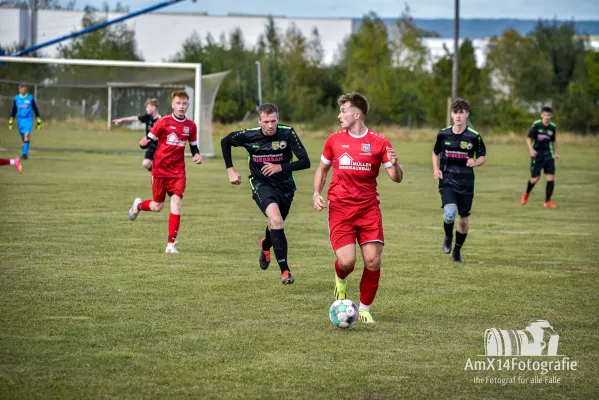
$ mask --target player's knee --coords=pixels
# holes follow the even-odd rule
[[[354,269],[356,261],[355,257],[338,257],[338,265],[341,270],[346,271],[350,271]]]
[[[450,224],[454,222],[456,217],[457,211],[457,206],[454,204],[449,204],[444,206],[444,212],[443,219],[445,223]]]
[[[152,160],[146,159],[144,159],[142,163],[143,168],[150,170],[152,166]]]
[[[284,222],[282,216],[278,215],[274,216],[269,216],[269,225],[271,229],[283,229],[284,225]]]
[[[469,225],[469,219],[466,215],[466,217],[462,217],[462,215],[459,220],[458,227],[460,232],[464,233],[468,231]]]
[[[364,267],[367,269],[375,271],[380,270],[381,260],[380,256],[375,254],[376,255],[368,255],[364,257]]]
[[[164,206],[164,204],[162,201],[161,203],[153,202],[151,205],[152,212],[153,211],[158,212],[162,210]]]
[[[546,178],[548,182],[553,182],[555,178],[554,175],[552,175],[548,174],[547,176],[546,174]]]
[[[540,176],[536,176],[538,177],[533,177],[530,179],[530,183],[533,184],[535,184],[540,178]]]

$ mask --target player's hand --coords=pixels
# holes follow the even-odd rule
[[[326,209],[326,203],[324,197],[319,193],[314,193],[313,198],[314,205],[314,209],[317,211],[322,211],[325,207]]]
[[[537,154],[537,152],[533,149],[531,150],[530,151],[530,157],[532,158],[536,158]]]
[[[239,185],[242,183],[241,178],[241,177],[234,169],[234,168],[227,169],[227,170],[230,183],[234,185]]]
[[[558,154],[560,153],[554,152],[555,158],[558,160],[562,159],[560,158],[562,157]]]
[[[389,147],[386,148],[388,158],[391,163],[393,166],[397,165],[398,161],[398,156],[396,152],[393,148]]]
[[[41,130],[42,126],[42,122],[41,118],[37,118],[37,130]]]
[[[280,164],[265,163],[261,170],[261,171],[264,175],[268,177],[273,175],[282,171],[282,168]]]
[[[150,143],[150,140],[145,136],[140,140],[139,144],[142,149],[143,149],[147,148]]]
[[[433,175],[435,180],[436,179],[443,179],[443,174],[441,170],[439,169],[435,169]]]
[[[203,160],[201,156],[202,155],[196,154],[193,157],[193,159],[194,163],[199,165],[202,164]]]
[[[112,121],[115,125],[116,126],[117,126],[123,121],[120,119],[115,119]]]
[[[13,125],[14,121],[13,118],[10,118],[9,121],[9,130],[12,130],[13,129]]]
[[[469,167],[473,168],[476,167],[476,162],[473,158],[469,158],[467,161],[466,166]]]

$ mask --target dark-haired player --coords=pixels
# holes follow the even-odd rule
[[[259,264],[262,269],[267,269],[270,262],[270,250],[272,246],[281,271],[283,284],[292,284],[294,280],[289,268],[287,259],[288,245],[284,230],[284,222],[290,210],[296,188],[293,172],[309,168],[310,161],[307,153],[295,130],[291,127],[279,124],[279,116],[277,107],[269,103],[265,103],[259,107],[259,127],[233,132],[221,140],[221,147],[230,183],[236,185],[241,184],[241,177],[233,167],[231,147],[243,146],[249,154],[250,175],[249,180],[255,202],[268,219],[268,225],[265,232],[265,237],[260,241],[261,249]],[[292,162],[293,154],[299,159]]]
[[[142,201],[137,197],[129,211],[129,220],[135,220],[140,211],[148,211],[157,212],[162,211],[167,193],[170,197],[170,212],[168,227],[168,239],[165,253],[177,254],[181,252],[175,248],[175,243],[180,224],[181,203],[186,186],[186,172],[184,156],[185,146],[188,142],[195,164],[202,164],[202,158],[199,153],[197,131],[197,127],[194,122],[186,119],[186,113],[189,106],[189,95],[184,91],[177,91],[172,93],[172,103],[173,113],[162,118],[153,126],[151,130],[140,142],[140,147],[145,148],[153,142],[158,142],[152,172],[152,199]]]
[[[458,98],[451,104],[451,116],[454,124],[439,132],[432,153],[432,159],[434,178],[439,180],[439,190],[442,202],[445,237],[443,244],[443,250],[446,254],[450,254],[453,238],[453,230],[456,213],[460,216],[456,233],[455,246],[452,253],[452,259],[456,262],[462,262],[461,249],[465,241],[469,228],[469,219],[474,195],[475,179],[474,168],[482,166],[486,160],[486,148],[481,136],[475,131],[467,126],[470,106],[468,101]]]
[[[521,198],[521,204],[526,205],[530,194],[534,186],[540,178],[542,169],[545,174],[547,182],[546,187],[546,194],[544,207],[553,208],[557,207],[551,200],[554,188],[555,166],[555,159],[560,159],[556,138],[557,125],[550,121],[553,115],[551,107],[546,106],[542,108],[541,119],[534,121],[528,134],[526,139],[531,161],[531,177],[527,184],[527,188]]]
[[[158,100],[154,98],[151,98],[146,101],[145,106],[146,115],[133,116],[115,119],[112,122],[117,126],[121,123],[127,121],[139,121],[145,124],[146,130],[146,135],[151,132],[151,130],[154,125],[161,117],[158,111]],[[157,142],[152,142],[146,150],[144,159],[141,166],[150,171],[152,170],[152,162],[157,145]]]
[[[382,164],[392,181],[399,183],[403,178],[403,170],[399,164],[397,154],[385,137],[366,127],[365,120],[370,105],[364,96],[356,92],[341,95],[338,101],[340,112],[338,117],[342,130],[331,135],[326,141],[322,155],[320,165],[315,174],[313,202],[315,210],[322,211],[326,206],[325,200],[321,193],[325,185],[328,172],[332,166],[333,176],[328,192],[329,210],[328,221],[330,242],[337,259],[335,263],[335,299],[345,299],[347,295],[347,278],[354,269],[356,261],[356,240],[359,246],[364,263],[364,268],[360,284],[360,298],[359,313],[360,321],[371,324],[375,322],[370,311],[379,286],[381,260],[384,242],[382,219],[377,190],[377,178]]]

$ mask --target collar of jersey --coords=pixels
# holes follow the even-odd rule
[[[179,122],[182,122],[186,120],[186,116],[185,116],[181,119],[180,119],[177,117],[176,117],[174,113],[171,114],[173,118],[174,119]]]
[[[358,136],[353,134],[347,130],[347,133],[353,138],[359,139],[364,137],[368,134],[369,130],[367,127],[365,134],[364,132],[363,134]]]
[[[22,99],[23,98],[27,97],[28,93],[27,93],[24,95],[23,95],[19,93],[19,95]]]
[[[466,125],[466,127],[463,132],[458,133],[454,133],[453,130],[453,124],[450,129],[450,131],[452,134],[453,135],[461,135],[465,133],[467,130],[468,132],[468,125]]]

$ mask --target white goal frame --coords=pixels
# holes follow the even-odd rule
[[[15,63],[54,64],[89,66],[120,67],[166,68],[195,70],[195,83],[193,103],[193,117],[198,129],[198,136],[201,135],[200,129],[201,107],[201,87],[202,65],[198,63],[158,62],[132,61],[108,60],[72,59],[39,58],[33,57],[14,57],[0,56],[0,62]],[[108,130],[111,126],[112,103],[111,94],[111,86],[108,84]]]

